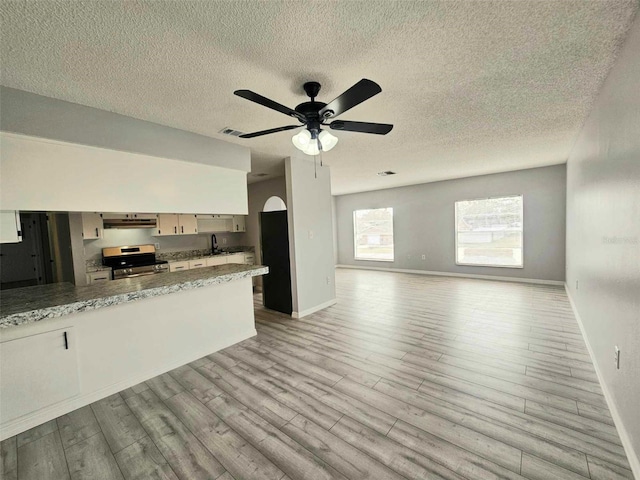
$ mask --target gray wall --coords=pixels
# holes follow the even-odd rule
[[[140,120],[106,111],[6,87],[0,86],[0,104],[2,112],[0,119],[0,130],[73,143],[143,154],[216,166],[239,170],[250,171],[250,149],[245,147],[209,137]],[[96,180],[99,180],[99,172],[96,172]]]
[[[531,169],[353,194],[336,197],[336,218],[338,241],[338,264],[384,268],[393,268],[465,274],[489,275],[544,280],[563,281],[565,269],[565,194],[566,170],[564,164],[548,167]],[[524,198],[524,269],[489,267],[455,266],[454,202],[460,200],[512,195],[522,194]],[[354,261],[353,210],[382,207],[394,207],[394,230],[395,262]],[[426,260],[420,259],[424,253]]]
[[[569,157],[567,171],[567,287],[578,312],[600,376],[608,393],[612,411],[636,477],[640,478],[640,327],[640,18],[636,18],[624,47],[605,83]],[[621,369],[616,371],[613,360],[615,344],[621,348]]]
[[[314,163],[306,158],[294,157],[285,160],[290,252],[292,267],[292,292],[294,313],[303,316],[322,305],[335,300],[335,273],[333,247],[333,235],[330,176],[330,170],[328,166],[314,168]]]

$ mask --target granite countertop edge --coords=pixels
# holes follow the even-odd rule
[[[3,329],[33,323],[47,319],[56,318],[75,313],[83,312],[153,297],[165,295],[182,291],[205,287],[211,285],[220,284],[243,278],[268,274],[268,266],[255,266],[255,268],[239,272],[230,272],[192,280],[182,281],[172,284],[100,297],[16,313],[0,317],[0,329]]]

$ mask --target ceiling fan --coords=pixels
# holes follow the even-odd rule
[[[308,82],[303,85],[304,90],[311,100],[300,104],[292,109],[249,90],[236,90],[234,94],[297,119],[302,125],[291,125],[240,135],[240,138],[251,138],[294,129],[304,126],[304,130],[295,135],[292,139],[294,145],[308,155],[316,155],[321,151],[328,151],[337,144],[338,139],[322,128],[326,126],[333,130],[339,130],[382,135],[389,133],[394,125],[375,123],[337,120],[327,123],[328,120],[336,117],[374,96],[382,91],[378,84],[368,79],[362,79],[328,104],[314,101],[322,86],[317,82]]]

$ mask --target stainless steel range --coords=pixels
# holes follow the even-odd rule
[[[169,271],[168,261],[156,260],[154,245],[140,245],[136,246],[132,246],[110,247],[102,249],[103,265],[107,266],[112,268],[112,275],[113,279],[126,278],[161,273],[165,273]]]

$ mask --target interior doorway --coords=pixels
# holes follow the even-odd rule
[[[265,202],[259,223],[260,227],[261,263],[269,267],[269,273],[262,278],[263,305],[267,308],[288,314],[292,313],[291,275],[290,266],[287,211],[285,202],[279,196],[272,196]]]

